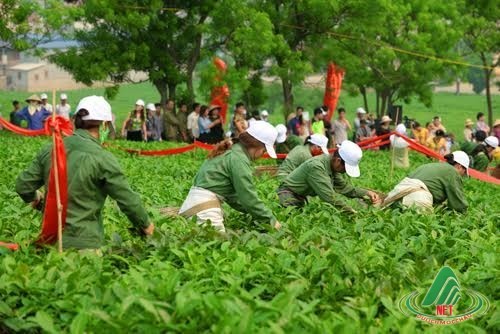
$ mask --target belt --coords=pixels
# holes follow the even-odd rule
[[[187,218],[194,216],[198,213],[204,210],[215,208],[221,208],[221,205],[219,200],[209,200],[209,201],[201,203],[195,205],[189,209],[179,214],[184,217]]]

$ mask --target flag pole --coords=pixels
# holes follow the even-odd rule
[[[56,196],[58,220],[57,225],[58,249],[59,253],[62,253],[62,214],[63,208],[61,202],[60,189],[59,180],[58,159],[56,145],[56,134],[54,129],[52,133],[53,141],[53,164],[55,180]],[[56,103],[56,91],[57,90],[53,89],[52,94],[52,103],[53,107],[52,112],[52,117],[53,125],[55,125],[56,115],[56,109],[55,111]]]

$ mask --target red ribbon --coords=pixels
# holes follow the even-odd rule
[[[62,134],[71,134],[73,129],[70,121],[60,116],[56,116],[54,120],[51,116],[45,121],[45,132],[53,134],[52,163],[49,176],[48,190],[47,192],[41,233],[37,242],[49,244],[56,242],[58,233],[58,210],[56,190],[56,177],[58,178],[60,198],[62,209],[62,225],[64,229],[66,219],[68,195],[67,192],[67,173],[66,154]],[[58,171],[56,176],[54,165],[57,165]]]
[[[13,251],[17,251],[19,249],[19,245],[15,243],[10,243],[0,242],[0,247],[3,247],[9,249]]]
[[[17,134],[28,136],[32,136],[51,135],[51,130],[48,124],[52,124],[49,121],[50,117],[45,121],[43,129],[35,130],[29,130],[15,125],[0,117],[0,125],[1,125],[8,130]],[[61,124],[65,124],[61,128],[64,134],[68,136],[73,133],[73,128],[72,124],[69,120],[62,117],[58,116],[61,120]]]

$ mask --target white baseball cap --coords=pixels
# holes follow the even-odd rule
[[[453,153],[452,151],[453,159],[454,161],[459,164],[463,166],[466,170],[467,175],[469,175],[469,173],[468,169],[470,164],[470,160],[468,155],[465,152],[461,151],[454,151]]]
[[[67,100],[67,95],[64,93],[63,92],[60,96],[60,99],[63,100]]]
[[[275,127],[278,132],[278,137],[277,135],[276,143],[282,143],[286,141],[287,137],[287,130],[286,126],[282,124],[279,124]]]
[[[269,114],[267,110],[263,110],[261,113],[261,116],[268,116]]]
[[[76,109],[77,112],[82,109],[88,110],[89,115],[83,116],[82,119],[83,120],[112,121],[112,117],[111,108],[110,104],[101,96],[93,96],[89,96],[81,99]]]
[[[494,148],[497,148],[499,144],[499,141],[497,137],[493,136],[488,136],[484,141],[486,144]]]
[[[365,112],[364,108],[360,107],[356,109],[356,113],[365,114],[366,114],[366,110]]]
[[[324,135],[318,134],[314,134],[312,135],[311,135],[309,140],[307,141],[310,143],[319,146],[324,154],[329,154],[327,147],[328,142],[328,138]]]
[[[276,159],[277,157],[274,147],[274,143],[276,142],[278,136],[278,132],[276,128],[272,125],[264,121],[258,120],[253,122],[252,122],[247,131],[247,133],[265,145],[266,150],[270,157]]]
[[[403,135],[406,134],[406,128],[404,124],[398,124],[395,130],[398,133]]]
[[[48,97],[46,93],[42,93],[40,97],[43,101],[43,99],[48,99]]]
[[[351,177],[359,177],[360,175],[359,163],[361,159],[363,154],[361,149],[358,145],[351,141],[345,139],[338,147],[339,154],[345,164],[346,173]]]
[[[145,106],[145,102],[141,99],[138,99],[135,104],[141,106],[145,107],[143,106]]]
[[[148,103],[146,107],[147,110],[151,111],[155,111],[156,109],[155,105],[152,103]]]

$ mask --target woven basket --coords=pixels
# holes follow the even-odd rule
[[[266,173],[272,176],[274,176],[276,175],[278,171],[278,167],[276,166],[257,166],[255,169],[255,175],[259,176]]]

